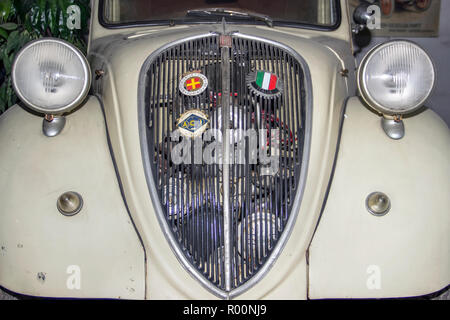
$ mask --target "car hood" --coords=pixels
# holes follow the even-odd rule
[[[211,299],[211,294],[205,290],[199,289],[199,284],[187,274],[174,255],[160,227],[155,213],[156,209],[149,194],[143,162],[140,141],[138,105],[140,72],[147,58],[164,45],[187,38],[223,31],[223,25],[207,25],[154,28],[136,33],[125,33],[98,39],[92,44],[88,56],[93,72],[93,91],[103,103],[112,152],[117,164],[119,178],[131,216],[148,254],[147,260],[154,273],[170,282],[185,283],[179,297]],[[309,160],[305,186],[297,220],[301,219],[302,223],[296,223],[291,231],[289,239],[271,270],[277,269],[277,272],[269,272],[262,281],[268,289],[272,290],[281,283],[281,279],[295,272],[295,266],[305,259],[305,255],[319,218],[332,171],[345,99],[354,93],[353,60],[341,57],[351,57],[349,45],[327,36],[312,37],[301,33],[298,29],[274,29],[262,26],[245,26],[233,25],[228,32],[232,31],[281,43],[295,51],[303,58],[309,69],[312,86],[312,99],[311,132]],[[242,297],[254,299],[264,296],[264,291],[250,290]],[[349,73],[345,75],[344,69],[350,69]],[[154,282],[147,285],[154,286]]]

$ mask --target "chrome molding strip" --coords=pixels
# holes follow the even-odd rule
[[[222,165],[223,183],[223,204],[224,226],[224,247],[225,283],[225,288],[228,293],[231,289],[231,240],[230,242],[231,234],[230,193],[230,169],[229,165],[230,153],[230,136],[225,132],[230,125],[229,122],[230,106],[230,58],[229,47],[225,46],[221,48],[222,61],[221,65],[222,69],[222,127],[225,134],[223,134],[223,158],[224,160]]]
[[[156,190],[155,182],[153,181],[150,163],[150,156],[148,152],[147,143],[145,104],[145,77],[150,65],[162,52],[171,47],[180,44],[184,42],[206,37],[216,36],[217,32],[211,32],[177,40],[165,45],[152,53],[145,61],[140,71],[138,89],[138,118],[141,152],[145,175],[151,198],[160,226],[176,257],[185,270],[189,272],[203,287],[218,297],[224,299],[230,299],[234,298],[248,290],[260,281],[272,267],[278,257],[286,244],[291,234],[296,221],[305,189],[310,156],[310,152],[312,129],[312,101],[313,101],[311,76],[308,66],[305,61],[295,50],[290,47],[275,41],[265,38],[246,35],[238,32],[233,32],[232,36],[250,40],[262,41],[285,50],[295,58],[302,67],[305,79],[304,87],[305,89],[305,99],[306,103],[305,107],[305,137],[302,158],[302,163],[298,190],[291,210],[291,214],[283,232],[274,249],[266,262],[254,276],[241,286],[235,289],[231,290],[231,273],[229,270],[226,285],[227,291],[220,290],[212,284],[194,267],[190,263],[185,257],[169,227],[165,220],[163,211]],[[225,240],[227,248],[229,243],[229,236]],[[224,207],[224,212],[229,212]],[[229,117],[221,117],[225,119]]]

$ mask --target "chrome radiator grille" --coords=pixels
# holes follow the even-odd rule
[[[228,297],[250,283],[281,246],[280,239],[293,212],[292,208],[299,189],[305,141],[305,114],[306,96],[304,67],[295,55],[277,44],[236,36],[211,35],[177,43],[160,50],[150,57],[142,78],[144,94],[143,105],[145,121],[144,145],[150,168],[148,174],[154,183],[149,191],[159,200],[159,219],[180,261],[208,288],[221,297]],[[209,121],[208,130],[194,137],[176,135],[178,120],[191,110],[201,111]],[[251,74],[261,71],[278,76],[280,91],[277,95],[261,94],[251,89]],[[208,85],[205,91],[195,97],[182,94],[179,89],[180,80],[187,72],[199,72],[207,77]],[[212,146],[217,146],[212,153],[214,161],[208,161],[204,154]],[[181,153],[183,161],[173,161],[174,150]],[[213,129],[220,134],[211,136]]]

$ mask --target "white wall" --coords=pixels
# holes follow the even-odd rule
[[[435,64],[437,72],[437,78],[435,90],[425,105],[439,114],[446,122],[449,127],[450,125],[450,0],[442,0],[441,3],[439,38],[408,38],[422,46],[431,56]],[[357,57],[358,62],[362,59],[366,52],[372,47],[377,44],[393,38],[373,38],[371,44],[362,51]]]

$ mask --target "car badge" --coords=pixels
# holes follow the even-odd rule
[[[283,89],[283,85],[282,83],[276,74],[270,72],[258,70],[253,72],[249,73],[246,78],[248,87],[256,96],[260,96],[266,98],[272,98],[279,97],[282,93]]]
[[[201,111],[196,109],[192,109],[184,113],[178,118],[177,122],[177,126],[183,136],[190,137],[196,137],[201,134],[207,129],[209,122],[208,116]]]
[[[191,96],[196,96],[204,92],[208,85],[208,81],[207,77],[198,71],[194,71],[183,75],[183,77],[179,84],[179,89],[184,95]]]

